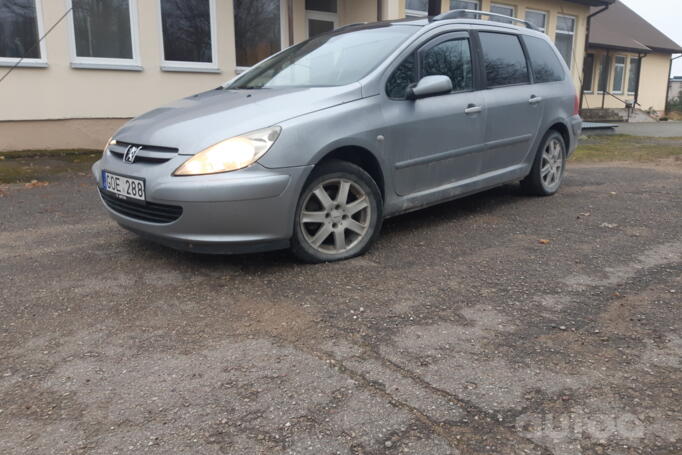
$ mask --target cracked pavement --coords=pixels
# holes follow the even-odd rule
[[[210,257],[177,252],[137,238],[107,218],[88,175],[57,178],[41,188],[4,185],[0,205],[0,454],[39,454],[196,453],[207,454],[682,454],[682,166],[620,164],[571,165],[561,193],[549,198],[525,197],[514,184],[386,221],[380,241],[366,256],[341,263],[311,266],[298,263],[286,252],[239,256]]]

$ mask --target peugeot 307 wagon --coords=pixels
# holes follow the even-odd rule
[[[266,59],[223,86],[178,101],[134,118],[115,133],[93,169],[106,210],[121,226],[140,235],[175,248],[205,253],[235,253],[290,248],[298,257],[307,262],[337,261],[365,253],[379,234],[383,219],[519,180],[527,192],[542,196],[555,194],[562,183],[567,157],[574,151],[581,128],[576,91],[562,57],[547,36],[527,24],[520,26],[478,19],[492,13],[456,10],[434,18],[350,25],[290,47]]]

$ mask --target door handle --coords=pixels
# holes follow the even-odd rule
[[[537,97],[539,96],[532,95],[529,100],[529,104],[534,105],[539,103],[542,101],[542,97]]]
[[[482,112],[482,108],[481,106],[477,106],[473,104],[470,104],[465,108],[464,113],[468,115]]]

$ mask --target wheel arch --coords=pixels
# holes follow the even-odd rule
[[[564,141],[564,144],[566,148],[566,154],[570,150],[572,145],[571,141],[571,137],[568,126],[564,123],[560,121],[555,121],[547,130],[547,132],[552,131],[557,131],[562,137]]]
[[[364,147],[356,145],[344,145],[335,148],[318,157],[315,166],[330,160],[339,160],[349,162],[356,165],[361,168],[370,175],[380,189],[382,198],[385,200],[385,185],[386,185],[384,173],[381,165],[378,159],[371,151]]]

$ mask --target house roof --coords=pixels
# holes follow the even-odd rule
[[[593,46],[645,52],[660,51],[672,53],[682,53],[682,47],[676,43],[628,7],[618,0],[606,10],[592,18],[590,26],[589,44]],[[591,12],[597,12],[598,8],[593,8]]]

